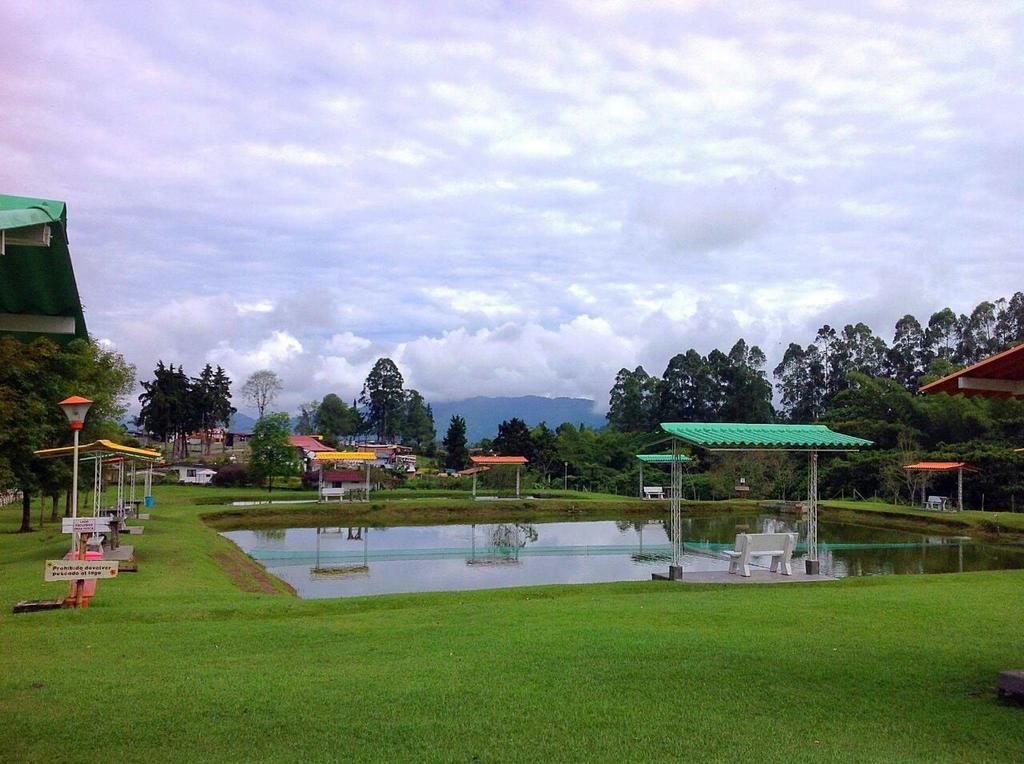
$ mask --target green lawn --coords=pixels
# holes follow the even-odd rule
[[[993,689],[998,670],[1024,666],[1024,572],[894,577],[772,587],[701,587],[652,582],[312,601],[259,591],[258,570],[198,518],[207,509],[191,503],[204,489],[161,488],[145,535],[134,537],[141,570],[103,583],[90,609],[12,616],[9,608],[17,599],[58,595],[61,585],[42,583],[42,559],[62,553],[64,539],[52,529],[17,536],[17,511],[0,509],[0,761],[342,760],[521,760],[1020,761],[1024,750],[1024,709],[998,704]]]

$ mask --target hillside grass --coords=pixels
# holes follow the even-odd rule
[[[42,582],[42,560],[62,554],[67,540],[52,524],[33,534],[16,534],[18,511],[0,508],[0,761],[42,761],[546,760],[1019,761],[1024,747],[1024,709],[997,703],[993,689],[998,670],[1024,666],[1024,571],[850,579],[834,583],[759,587],[642,582],[301,601],[275,583],[270,593],[257,584],[260,570],[200,518],[226,507],[191,503],[205,488],[157,488],[157,505],[135,543],[141,570],[101,584],[90,608],[13,616],[9,608],[19,598],[59,596],[64,587]]]

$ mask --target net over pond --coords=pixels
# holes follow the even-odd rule
[[[404,592],[466,590],[544,584],[649,580],[652,573],[663,569],[672,552],[668,521],[613,521],[524,524],[451,525],[380,528],[302,528],[228,532],[224,534],[274,574],[291,584],[302,598],[318,598]],[[965,538],[923,535],[844,523],[821,523],[819,550],[824,574],[839,576],[945,572],[1024,567],[1024,551],[973,542]],[[684,519],[683,524],[685,572],[726,570],[728,565],[720,553],[733,545],[736,532],[803,532],[801,519],[749,514]],[[798,544],[796,559],[805,551]]]

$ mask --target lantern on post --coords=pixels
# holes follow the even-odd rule
[[[71,505],[73,519],[77,517],[78,492],[79,442],[79,434],[84,425],[86,415],[93,402],[86,398],[79,396],[70,396],[58,404],[68,419],[70,428],[73,432],[74,451],[73,458],[72,491],[72,500]],[[76,551],[78,547],[78,533],[72,533],[72,551]]]

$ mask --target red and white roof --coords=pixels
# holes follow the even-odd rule
[[[289,435],[288,440],[289,444],[295,447],[303,449],[307,451],[315,452],[332,451],[332,448],[322,443],[312,436],[304,435]]]

